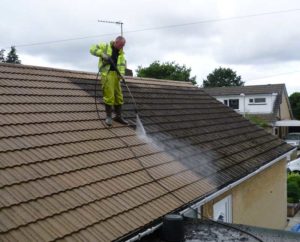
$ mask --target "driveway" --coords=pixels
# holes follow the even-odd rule
[[[289,221],[287,227],[286,226],[285,230],[291,231],[290,230],[294,225],[299,224],[300,224],[300,209],[295,215],[294,217],[288,217]]]

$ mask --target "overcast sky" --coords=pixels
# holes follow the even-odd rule
[[[97,71],[97,58],[89,54],[90,45],[104,41],[110,41],[120,34],[120,24],[99,23],[98,20],[117,21],[123,22],[124,35],[127,40],[125,51],[129,68],[135,71],[139,65],[145,67],[157,60],[162,62],[174,61],[180,65],[184,64],[192,69],[192,76],[197,75],[197,83],[201,86],[203,79],[217,67],[228,67],[240,74],[246,85],[285,83],[289,94],[300,91],[300,0],[294,0],[155,0],[116,0],[112,1],[94,0],[53,0],[49,1],[31,0],[0,0],[0,34],[0,49],[4,48],[8,53],[10,46],[15,45],[20,58],[23,64],[35,65],[85,71]]]

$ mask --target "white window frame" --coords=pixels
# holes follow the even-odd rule
[[[230,107],[235,110],[239,110],[240,106],[240,100],[237,98],[228,98],[230,99],[225,99],[223,100],[223,104],[229,107]],[[233,108],[231,104],[231,102],[234,102],[232,101],[237,101],[237,104],[238,108]]]
[[[260,97],[262,98],[249,98],[249,105],[265,105],[266,103],[266,98],[264,97]],[[260,99],[264,99],[264,101],[260,101]]]
[[[220,220],[220,221],[228,223],[232,223],[232,196],[230,195],[226,197],[217,202],[213,205],[213,219],[216,221]]]

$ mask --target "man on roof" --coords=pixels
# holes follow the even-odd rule
[[[121,79],[116,70],[116,67],[121,75],[125,75],[126,63],[125,55],[123,49],[126,42],[125,38],[119,35],[115,40],[108,43],[101,43],[97,45],[92,45],[90,49],[90,53],[95,56],[99,57],[98,67],[101,74],[101,83],[103,95],[103,100],[105,104],[106,117],[105,121],[108,126],[112,126],[112,116],[113,106],[116,115],[114,118],[114,120],[122,124],[129,124],[122,116],[122,106],[124,102],[123,97],[120,81]]]

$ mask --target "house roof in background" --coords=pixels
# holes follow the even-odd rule
[[[292,149],[292,147],[249,122],[202,91],[188,83],[136,78],[125,78],[137,103],[140,117],[151,140],[139,138],[132,128],[114,124],[114,128],[108,129],[104,126],[105,113],[101,98],[101,91],[95,80],[96,74],[24,65],[0,64],[0,239],[4,241],[41,241],[62,239],[66,241],[83,240],[109,241],[129,235],[158,220],[167,213],[185,207],[188,203],[196,201],[226,185],[247,175],[260,167]],[[133,104],[128,92],[124,89],[125,104],[124,111],[127,118],[134,121],[136,117]],[[95,86],[96,90],[97,110],[95,104]],[[97,114],[98,108],[100,121]]]
[[[285,84],[268,84],[266,85],[255,85],[243,86],[223,87],[203,88],[203,90],[212,96],[234,95],[240,95],[242,92],[246,95],[265,94],[269,94],[276,93],[280,96],[285,90]]]
[[[236,95],[240,96],[240,94],[250,95],[261,95],[266,94],[270,95],[275,94],[277,95],[273,107],[273,112],[268,114],[261,113],[255,114],[252,115],[258,116],[263,119],[269,123],[273,123],[277,121],[280,117],[279,110],[280,112],[280,105],[282,102],[282,98],[285,96],[288,100],[288,97],[286,89],[285,84],[268,84],[266,85],[241,86],[229,87],[221,87],[207,88],[203,88],[203,92],[204,91],[210,95],[215,97],[226,96],[232,96]],[[288,105],[289,109],[290,107],[289,102],[287,99]],[[292,117],[292,113],[290,109],[289,111]],[[248,114],[251,115],[253,114]]]

